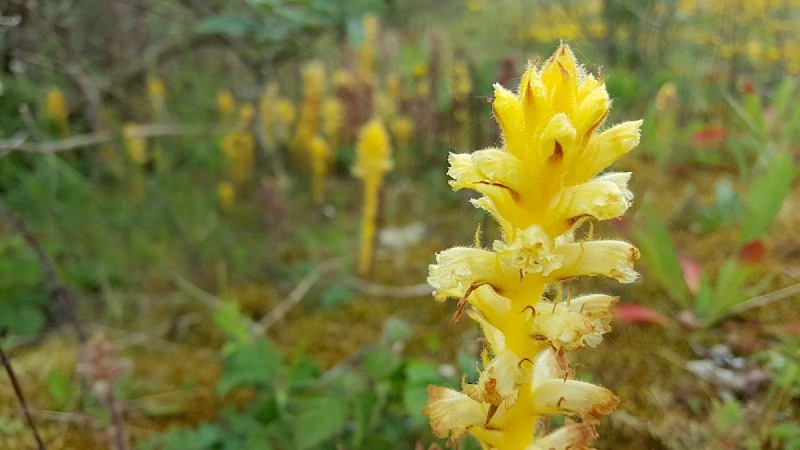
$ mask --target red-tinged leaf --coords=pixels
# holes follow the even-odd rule
[[[770,331],[780,335],[792,337],[796,337],[800,336],[800,322],[796,322],[792,323],[788,323],[779,325],[771,326]]]
[[[747,80],[742,84],[740,88],[742,92],[746,95],[752,95],[756,93],[756,91],[755,84],[751,81],[753,80]]]
[[[626,323],[649,324],[654,324],[667,325],[670,321],[668,317],[653,309],[634,303],[618,304],[616,307],[617,318],[621,321]]]
[[[720,126],[711,126],[699,130],[692,134],[692,143],[699,146],[717,146],[721,145],[726,141],[728,133],[727,128]]]
[[[696,261],[687,257],[680,257],[679,260],[684,279],[688,288],[693,295],[697,293],[699,289],[702,273],[702,269]]]
[[[759,239],[755,239],[742,246],[739,252],[738,258],[740,263],[755,265],[759,264],[764,261],[765,251],[765,246],[763,240]]]

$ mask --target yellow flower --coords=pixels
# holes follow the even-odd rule
[[[124,144],[128,154],[129,159],[136,165],[141,166],[145,164],[148,160],[147,143],[147,139],[141,136],[141,127],[135,123],[126,123],[123,127]]]
[[[325,179],[328,169],[328,162],[332,154],[331,150],[327,142],[321,136],[317,135],[309,140],[308,147],[312,165],[313,177],[313,198],[316,204],[323,204],[325,196],[324,187]]]
[[[253,137],[250,133],[239,131],[231,131],[224,135],[221,144],[221,148],[226,158],[229,172],[232,181],[237,184],[241,184],[247,181],[252,177],[255,155],[255,141]]]
[[[147,83],[148,98],[150,102],[153,114],[156,119],[162,119],[166,114],[165,94],[166,89],[162,81],[158,78],[148,78]]]
[[[217,106],[223,123],[227,123],[231,121],[233,115],[236,108],[236,101],[230,91],[226,90],[221,90],[217,92]]]
[[[59,133],[63,138],[69,135],[68,117],[69,112],[65,97],[58,88],[53,87],[48,90],[45,101],[45,108],[47,116],[58,128]]]
[[[602,77],[596,78],[578,65],[569,47],[564,44],[540,67],[530,66],[523,75],[517,95],[496,84],[493,110],[503,136],[503,147],[450,155],[448,173],[453,190],[469,188],[483,195],[471,202],[497,219],[503,234],[488,248],[453,247],[438,253],[427,278],[436,299],[459,298],[457,319],[466,307],[468,316],[479,323],[488,343],[479,380],[474,384],[462,383],[462,392],[431,386],[426,409],[436,436],[450,438],[449,444],[469,431],[486,449],[523,450],[558,448],[587,448],[596,436],[593,425],[615,408],[619,399],[605,388],[571,379],[566,352],[600,345],[603,334],[610,331],[612,309],[618,298],[597,293],[573,298],[562,298],[561,284],[575,277],[601,275],[629,284],[638,277],[632,265],[640,257],[637,249],[625,241],[580,239],[576,232],[585,222],[620,218],[631,205],[632,195],[627,188],[631,173],[599,173],[638,144],[641,121],[625,122],[600,132],[611,105]],[[537,425],[540,417],[552,415],[578,416],[582,423],[571,424],[549,433]],[[545,296],[557,285],[555,297]]]
[[[364,187],[364,193],[358,273],[362,276],[366,276],[372,264],[372,248],[376,232],[376,222],[379,203],[379,192],[383,177],[386,172],[392,169],[391,150],[388,134],[380,120],[373,119],[360,130],[356,153],[356,160],[352,170],[355,176],[362,179]]]
[[[230,181],[224,181],[219,184],[217,188],[217,192],[221,208],[226,211],[232,210],[235,202],[236,191],[235,186]]]
[[[285,98],[281,98],[277,100],[276,108],[276,112],[280,120],[285,127],[291,127],[294,123],[296,111],[293,103],[289,99]]]

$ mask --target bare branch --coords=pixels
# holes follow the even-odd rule
[[[300,303],[308,292],[324,275],[337,269],[341,266],[341,260],[334,258],[323,262],[310,273],[304,277],[290,293],[287,297],[280,302],[266,315],[259,321],[259,326],[254,330],[254,334],[261,335],[274,325],[282,320],[288,312],[295,306]]]
[[[120,135],[107,131],[72,136],[60,140],[38,143],[27,142],[23,139],[0,140],[0,150],[13,151],[21,151],[31,153],[56,153],[114,141],[120,139]],[[130,137],[156,137],[213,135],[225,133],[225,129],[215,125],[154,124],[139,125],[135,132],[131,133]]]
[[[40,437],[32,418],[26,401],[11,364],[10,360],[0,345],[0,358],[13,387],[16,396],[26,420],[29,428],[30,428],[36,442],[39,450],[46,450],[46,447]]]

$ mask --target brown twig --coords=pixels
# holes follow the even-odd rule
[[[293,290],[266,315],[258,322],[258,326],[254,331],[254,335],[261,335],[271,327],[282,320],[288,312],[295,306],[300,303],[308,292],[324,275],[337,269],[341,266],[341,262],[338,258],[333,258],[322,263],[302,279]]]
[[[378,284],[354,277],[350,277],[347,281],[348,286],[364,294],[374,297],[403,298],[409,298],[425,296],[430,296],[434,289],[428,283],[424,283],[407,286],[393,286]]]
[[[34,423],[21,388],[12,367],[10,360],[0,345],[0,358],[10,380],[16,396],[26,420],[27,424],[31,431],[37,444],[39,450],[47,450],[40,436]]]
[[[119,135],[105,131],[73,136],[63,139],[39,143],[31,143],[19,138],[8,140],[0,140],[0,150],[19,151],[34,153],[56,153],[109,142],[119,139]],[[225,130],[217,126],[199,125],[195,126],[179,124],[146,124],[138,126],[135,132],[131,132],[128,137],[152,137],[209,135],[222,134]]]
[[[729,309],[730,314],[739,314],[748,310],[775,302],[794,295],[800,294],[800,283],[789,286],[788,287],[749,299]]]
[[[25,240],[36,255],[48,288],[49,297],[55,305],[63,305],[67,313],[68,317],[74,328],[80,344],[86,342],[86,336],[82,326],[77,316],[77,300],[75,296],[60,279],[56,273],[55,266],[52,260],[45,252],[34,235],[30,231],[21,219],[4,205],[0,202],[0,216],[4,216],[8,222],[10,222],[14,228]]]

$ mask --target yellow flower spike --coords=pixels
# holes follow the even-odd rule
[[[294,105],[290,99],[284,98],[279,98],[276,104],[276,113],[278,118],[284,127],[288,129],[294,124],[296,114],[296,110]]]
[[[368,14],[362,18],[362,26],[364,33],[364,40],[362,45],[359,49],[358,60],[358,67],[360,78],[370,84],[375,81],[374,65],[375,55],[375,49],[376,43],[380,29],[380,23],[376,16]]]
[[[326,85],[326,77],[325,68],[321,62],[317,61],[312,61],[305,66],[302,71],[304,97],[296,132],[294,143],[296,149],[301,149],[305,147],[308,141],[318,134],[319,130],[322,99]]]
[[[217,192],[221,208],[225,211],[230,211],[233,207],[235,203],[236,191],[235,186],[230,181],[224,181],[219,184],[217,188]]]
[[[328,170],[328,162],[331,156],[331,150],[327,142],[320,136],[315,136],[308,143],[308,148],[311,159],[313,176],[313,200],[318,205],[324,203],[325,199],[325,180]]]
[[[628,188],[631,173],[598,173],[638,144],[641,121],[625,122],[600,132],[611,104],[602,76],[594,77],[578,64],[570,48],[564,44],[541,66],[532,63],[523,74],[516,94],[496,84],[493,111],[502,133],[503,147],[450,155],[448,173],[453,190],[469,188],[483,195],[470,203],[495,217],[503,233],[489,248],[454,247],[436,254],[436,263],[429,266],[429,280],[436,300],[459,299],[455,319],[465,313],[479,324],[488,342],[480,376],[475,384],[462,383],[462,392],[429,386],[429,401],[423,412],[429,415],[434,434],[453,442],[469,431],[487,450],[587,449],[596,436],[594,424],[616,408],[619,398],[605,388],[571,379],[568,352],[598,346],[609,329],[617,297],[589,293],[572,299],[561,286],[574,277],[602,275],[627,284],[638,278],[632,264],[639,258],[638,250],[627,242],[584,237],[577,231],[585,222],[620,218],[631,205],[632,195]],[[541,425],[552,415],[564,415],[580,420],[550,432]]]
[[[137,166],[143,166],[148,160],[147,139],[141,136],[141,129],[139,125],[135,123],[126,123],[123,127],[124,146],[126,148],[129,159]]]
[[[279,87],[276,82],[269,82],[259,98],[259,113],[262,127],[269,139],[274,140],[275,129],[279,113],[277,112],[278,106],[278,97]]]
[[[372,260],[372,249],[376,231],[376,223],[378,208],[380,187],[385,173],[393,168],[388,134],[381,121],[377,119],[373,119],[363,126],[360,132],[356,152],[356,160],[352,170],[355,176],[362,179],[364,187],[364,202],[362,220],[358,274],[365,277],[371,268]]]
[[[342,103],[335,97],[326,98],[322,108],[323,124],[323,128],[331,148],[334,152],[337,150],[339,143],[339,137],[341,130],[344,117],[344,109]]]
[[[228,123],[232,120],[236,106],[236,101],[231,92],[226,89],[217,92],[217,107],[220,114],[221,121],[224,123]]]
[[[148,95],[154,117],[157,119],[163,118],[166,113],[165,97],[166,89],[162,81],[158,78],[149,78],[147,81],[147,85]]]
[[[69,112],[66,100],[61,91],[57,88],[53,87],[48,90],[45,101],[45,111],[49,120],[57,126],[59,133],[63,138],[69,135],[68,117]]]
[[[249,180],[252,176],[255,157],[255,141],[253,137],[250,133],[238,131],[232,131],[225,134],[220,145],[226,160],[231,180],[236,184],[242,184]]]
[[[243,130],[247,129],[250,125],[252,121],[255,116],[255,108],[251,103],[247,103],[239,106],[239,115],[238,120],[236,126],[239,130]]]

